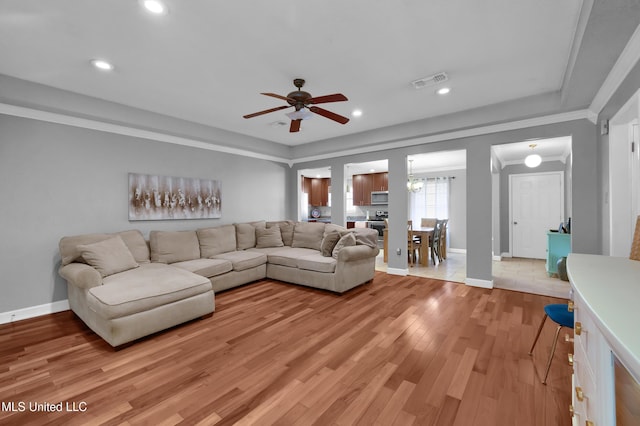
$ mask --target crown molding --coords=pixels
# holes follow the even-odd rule
[[[230,147],[194,139],[176,136],[160,132],[144,130],[128,126],[104,122],[99,120],[82,118],[74,116],[4,103],[0,103],[0,114],[8,115],[100,131],[202,149],[226,153],[287,164],[291,168],[294,164],[345,156],[406,147],[423,144],[476,136],[525,128],[583,119],[587,119],[595,124],[596,115],[589,110],[580,110],[491,125],[421,137],[419,136],[373,146],[366,146],[296,159],[291,159],[253,152],[249,150]]]
[[[596,115],[600,113],[635,65],[640,59],[640,24],[636,29],[600,88],[589,106],[589,110],[594,112]]]
[[[159,132],[144,130],[128,126],[109,123],[97,120],[82,118],[65,114],[56,113],[30,108],[3,103],[0,103],[0,114],[4,114],[14,116],[82,128],[151,140],[213,151],[278,162],[287,163],[291,168],[293,164],[290,159],[258,153],[248,150],[235,148],[189,138],[181,137]]]
[[[294,164],[327,159],[343,156],[360,154],[412,146],[449,140],[483,135],[493,133],[516,130],[525,128],[552,124],[577,120],[582,119],[586,119],[595,124],[596,122],[594,114],[585,108],[584,110],[580,110],[514,121],[493,125],[483,126],[462,130],[421,137],[414,137],[398,141],[371,146],[366,146],[340,151],[299,158],[293,160]]]

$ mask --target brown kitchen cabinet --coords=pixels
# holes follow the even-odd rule
[[[353,175],[352,181],[353,191],[353,205],[362,206],[366,206],[371,205],[371,191],[388,191],[388,172],[383,173],[374,173]]]
[[[308,199],[310,205],[315,206],[327,206],[328,202],[330,187],[330,178],[310,178],[304,177],[303,186],[303,192],[307,192],[309,195]]]

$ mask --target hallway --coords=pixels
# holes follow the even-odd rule
[[[545,260],[520,258],[504,258],[500,261],[493,261],[493,276],[494,288],[517,291],[568,299],[570,286],[569,282],[563,281],[556,277],[549,277],[545,271]],[[466,276],[466,254],[448,252],[446,260],[434,266],[431,262],[428,267],[417,265],[409,268],[409,275],[464,283]],[[376,270],[386,272],[388,266],[383,261],[383,252],[381,251],[376,260]]]

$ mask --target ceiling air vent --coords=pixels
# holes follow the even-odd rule
[[[431,86],[444,82],[448,80],[448,76],[445,72],[441,72],[428,77],[427,77],[410,82],[415,89],[421,89],[426,87]]]

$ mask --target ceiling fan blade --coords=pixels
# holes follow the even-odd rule
[[[291,132],[297,132],[300,130],[301,122],[303,120],[299,119],[295,119],[297,120],[291,120],[290,131]]]
[[[311,111],[332,120],[340,123],[341,124],[345,124],[350,121],[349,120],[349,119],[345,117],[324,109],[314,106],[312,106],[308,108]]]
[[[316,97],[311,98],[306,101],[307,104],[316,104],[333,102],[348,101],[347,97],[342,94],[338,93],[334,94]]]
[[[260,94],[287,101],[296,102],[294,99],[284,96],[272,93],[262,93]]]
[[[291,107],[290,105],[286,105],[288,106],[283,106],[277,107],[262,111],[246,115],[242,116],[246,119],[255,117],[261,115],[273,112]]]

